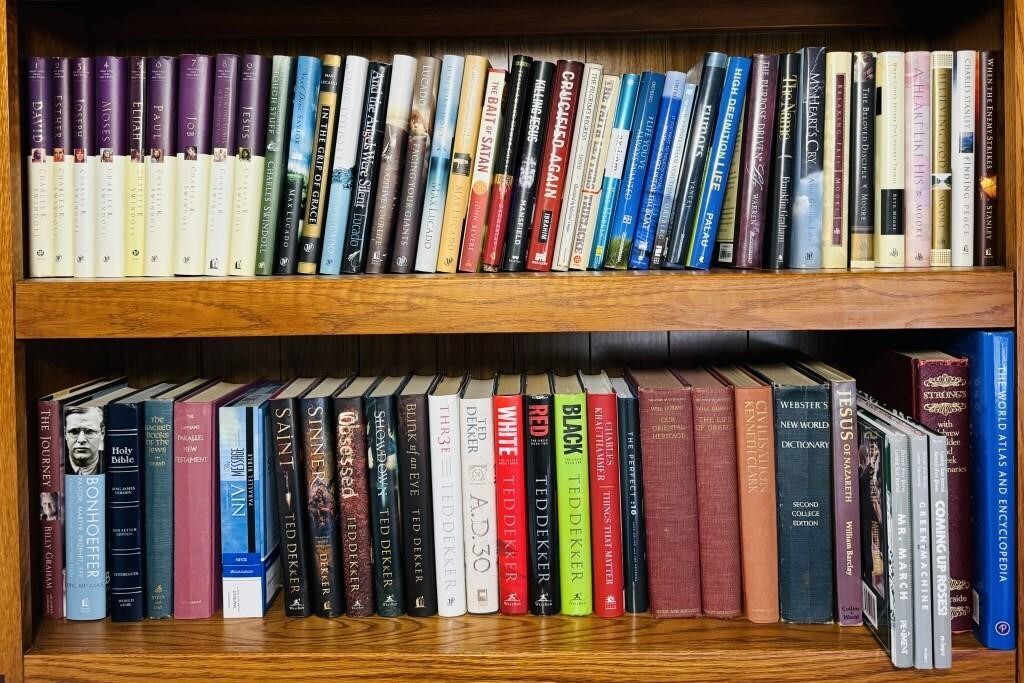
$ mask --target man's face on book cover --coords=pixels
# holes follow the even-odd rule
[[[104,430],[102,410],[96,407],[92,407],[80,412],[72,413],[66,416],[65,423],[65,437],[68,449],[69,464],[74,474],[90,475],[98,473],[103,442]]]

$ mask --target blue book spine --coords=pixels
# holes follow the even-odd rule
[[[605,263],[606,243],[616,206],[635,110],[640,81],[640,77],[636,74],[627,73],[622,76],[619,96],[611,134],[595,229],[595,235],[589,265],[589,269],[600,270]]]
[[[824,162],[822,152],[824,131],[825,65],[825,47],[806,47],[799,50],[801,66],[796,122],[797,129],[794,182],[792,193],[791,226],[791,238],[789,242],[788,267],[798,269],[816,269],[822,267],[822,233],[824,200],[823,169]],[[878,84],[883,82],[879,75]]]
[[[315,124],[317,95],[320,79],[321,63],[318,58],[307,56],[299,56],[297,62],[295,89],[296,95],[293,101],[292,126],[289,141],[287,165],[287,173],[297,175],[307,175],[311,161]]]
[[[64,477],[66,513],[65,517],[66,597],[66,612],[68,620],[98,620],[106,617],[106,591],[105,502],[106,478],[105,474],[83,475],[69,475]]]
[[[149,400],[144,403],[145,422],[144,452],[144,528],[146,617],[151,618],[171,618],[173,611],[173,516],[172,512],[173,490],[173,400]]]
[[[665,82],[660,104],[655,132],[646,175],[638,219],[629,258],[629,269],[649,269],[657,226],[664,194],[671,152],[681,107],[686,74],[676,71],[669,71],[665,76]]]
[[[645,71],[641,78],[633,124],[621,183],[607,238],[604,268],[624,269],[628,266],[629,255],[638,217],[657,119],[662,94],[665,88],[665,75],[657,72]]]
[[[707,270],[710,266],[730,168],[743,112],[751,63],[750,59],[745,57],[730,57],[727,65],[726,76],[718,111],[718,118],[712,140],[712,152],[705,172],[702,191],[697,210],[697,228],[688,253],[686,265],[691,268]]]
[[[975,637],[987,648],[1013,650],[1016,644],[1016,545],[1014,528],[1016,517],[1015,391],[1014,336],[1012,332],[975,331],[963,334],[950,349],[954,354],[967,357],[971,384],[970,424],[973,513],[973,554],[975,611],[973,615]]]
[[[686,144],[697,86],[695,83],[686,82],[684,86],[679,114],[670,152],[666,173],[663,196],[656,226],[653,252],[651,258],[651,267],[660,267],[664,256],[671,227],[671,218],[677,192],[683,157],[686,151]]]
[[[142,446],[140,428],[142,405],[134,403],[112,403],[107,406],[106,458],[107,506],[107,535],[110,581],[110,613],[112,621],[141,621],[144,616],[142,534],[142,472],[141,468]]]

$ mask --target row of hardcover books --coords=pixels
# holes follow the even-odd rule
[[[478,56],[394,57],[392,65],[354,56],[183,55],[176,57],[32,58],[27,65],[29,276],[127,276],[380,273],[679,268],[835,268],[995,265],[998,53],[994,52],[831,52],[813,46],[791,54],[742,57],[710,52],[688,72],[606,74],[601,64],[561,60],[556,64],[516,54],[507,71]]]
[[[972,610],[977,638],[990,647],[1014,648],[1013,438],[1012,333],[970,333],[953,347],[962,357],[935,352],[885,355],[864,377],[931,427],[890,411],[861,392],[852,377],[816,361],[718,366],[705,369],[628,371],[627,377],[505,374],[489,379],[438,376],[311,378],[241,385],[200,379],[136,391],[120,380],[98,380],[39,400],[44,614],[79,619],[205,618],[222,606],[226,617],[263,616],[280,587],[288,616],[518,614],[618,615],[649,610],[658,617],[745,617],[760,622],[868,624],[899,666],[947,667],[951,660],[950,630],[970,630]],[[973,380],[971,438],[967,439],[968,382]],[[974,490],[964,492],[970,440]],[[63,441],[64,460],[53,456]]]

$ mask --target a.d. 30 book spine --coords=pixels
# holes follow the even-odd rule
[[[524,395],[524,408],[526,412],[526,466],[527,514],[529,533],[529,611],[535,615],[549,615],[559,613],[561,605],[558,519],[556,501],[555,453],[552,397],[548,394]]]
[[[362,397],[336,397],[333,402],[336,421],[336,452],[341,520],[342,556],[346,607],[346,614],[352,617],[373,615],[375,608],[373,585],[373,542],[370,527],[370,503],[369,470],[363,464],[367,451],[367,426]]]
[[[285,615],[291,617],[309,617],[313,609],[310,592],[310,549],[305,506],[305,470],[299,400],[295,398],[271,399],[269,407],[271,435],[275,456],[275,468],[277,476],[278,518],[280,526],[281,556],[283,575],[283,605]]]
[[[471,614],[486,614],[498,611],[498,567],[496,493],[495,488],[495,465],[492,392],[473,391],[477,382],[489,382],[493,380],[470,380],[459,402],[462,445],[463,532],[466,557],[466,577],[467,611]]]
[[[315,613],[320,616],[335,617],[344,613],[344,597],[340,551],[339,522],[336,462],[334,456],[334,433],[330,397],[300,399],[306,479],[305,502],[309,525],[309,547],[312,559],[311,567],[314,578],[310,592]]]
[[[931,120],[930,124],[931,142],[931,186],[932,228],[929,266],[951,266],[952,173],[953,143],[951,136],[952,131],[953,95],[953,51],[933,51],[930,55]]]
[[[32,57],[27,62],[26,118],[29,148],[29,153],[26,161],[28,230],[28,277],[51,277],[53,272],[54,214],[52,140],[53,133],[51,84],[47,68],[46,57]]]
[[[278,225],[282,208],[291,117],[290,97],[293,89],[295,76],[295,58],[283,55],[273,55],[271,63],[271,69],[266,136],[266,154],[263,177],[260,192],[260,208],[257,241],[255,273],[259,275],[269,275],[273,274]]]
[[[976,165],[977,181],[976,192],[974,266],[991,266],[996,264],[996,225],[998,220],[997,201],[998,154],[998,85],[1000,78],[1000,52],[993,50],[984,50],[979,53],[978,62],[977,125]]]
[[[103,56],[95,59],[95,77],[96,101],[95,122],[99,155],[97,179],[95,276],[100,277],[125,277],[125,241],[127,221],[127,168],[128,58]],[[52,222],[52,212],[48,217]],[[52,224],[49,228],[52,237]]]
[[[57,277],[68,277],[73,275],[73,253],[74,249],[73,232],[73,175],[72,112],[70,64],[68,57],[56,57],[48,59],[48,73],[50,81],[50,100],[52,104],[52,147],[53,169],[52,173],[53,221],[53,275]]]
[[[768,218],[768,230],[765,244],[764,267],[770,269],[784,268],[787,264],[792,229],[792,210],[797,137],[796,132],[798,97],[800,78],[801,55],[796,52],[780,55],[777,120],[771,169],[770,212]]]
[[[146,99],[147,57],[133,56],[128,58],[129,79],[127,120],[128,158],[126,173],[126,196],[127,206],[124,253],[125,261],[125,276],[138,277],[144,274],[144,256],[146,213],[146,180],[145,157],[147,108]]]
[[[850,95],[852,56],[850,52],[829,52],[825,57],[823,160],[823,175],[822,184],[824,198],[822,216],[822,268],[846,269],[849,261],[848,210],[850,139]]]
[[[930,53],[922,51],[906,52],[905,59],[905,234],[905,267],[925,267],[929,266],[932,231],[931,188],[931,142]]]
[[[851,119],[850,136],[849,229],[849,268],[874,268],[875,166],[875,55],[871,52],[854,52],[852,60],[852,87],[850,109]]]
[[[437,613],[437,591],[435,565],[432,483],[429,453],[430,442],[427,394],[399,395],[398,402],[398,462],[402,532],[403,563],[406,613],[415,616],[431,616]]]
[[[237,125],[238,79],[238,56],[234,54],[218,54],[215,59],[213,108],[212,113],[212,156],[205,236],[205,274],[222,276],[227,274],[234,192],[234,179],[235,167],[232,147],[235,141]]]
[[[801,66],[796,123],[797,140],[796,140],[791,230],[787,265],[791,268],[812,269],[821,267],[821,257],[824,191],[822,185],[823,153],[822,147],[825,92],[825,47],[805,47],[800,50]]]
[[[96,166],[95,133],[93,114],[95,103],[93,83],[93,58],[70,58],[72,107],[73,189],[73,206],[74,264],[73,273],[75,277],[93,277],[95,273],[96,185]]]
[[[178,208],[175,198],[177,159],[176,154],[177,99],[176,95],[178,62],[175,57],[160,56],[147,59],[146,160],[146,178],[144,258],[143,275],[148,276],[174,276],[174,241]]]
[[[178,58],[178,79],[176,187],[176,228],[174,236],[174,274],[179,275],[201,275],[204,271],[205,236],[209,195],[211,156],[211,122],[213,91],[213,61],[208,55],[184,54]]]
[[[874,256],[876,267],[903,267],[905,263],[905,129],[905,55],[899,52],[882,52],[876,56],[876,91],[875,208]]]
[[[956,51],[953,72],[951,128],[952,149],[951,266],[974,266],[975,201],[974,190],[976,184],[975,171],[975,150],[978,72],[978,53],[971,50]]]
[[[392,617],[402,615],[405,604],[405,593],[401,539],[399,504],[399,478],[396,434],[397,428],[395,399],[393,393],[382,396],[369,396],[365,398],[370,476],[371,504],[371,528],[373,539],[375,589],[377,612],[380,616]]]

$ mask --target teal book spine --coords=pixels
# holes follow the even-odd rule
[[[173,492],[173,401],[153,399],[144,403],[144,540],[146,617],[153,619],[171,618],[173,611],[173,518],[172,510]]]

